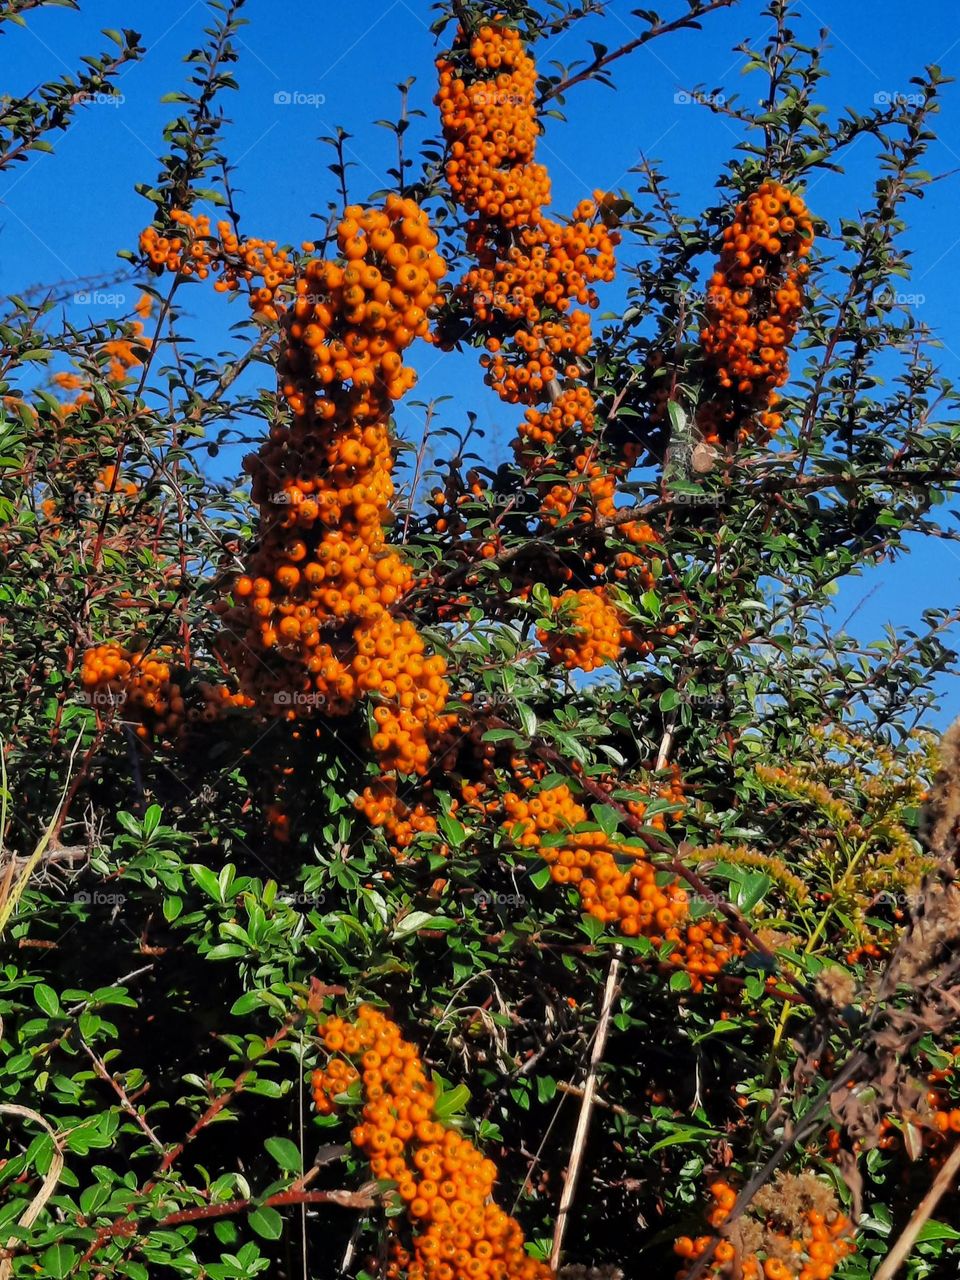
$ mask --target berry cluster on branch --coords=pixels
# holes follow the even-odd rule
[[[781,1173],[756,1194],[746,1213],[718,1240],[716,1236],[680,1237],[675,1244],[675,1253],[694,1264],[713,1246],[713,1252],[704,1272],[707,1276],[753,1280],[829,1280],[841,1260],[853,1252],[852,1224],[838,1206],[834,1187],[810,1173]],[[706,1216],[713,1228],[722,1229],[736,1202],[737,1192],[722,1178],[709,1186],[712,1205]],[[678,1273],[678,1280],[685,1280],[687,1270]]]
[[[765,181],[737,206],[732,223],[724,229],[720,260],[710,280],[705,322],[700,333],[708,390],[697,411],[697,423],[703,437],[710,443],[725,441],[742,442],[754,435],[763,440],[779,429],[783,419],[776,409],[779,388],[788,381],[789,348],[795,336],[804,301],[803,286],[814,236],[812,219],[802,199],[777,182]]]
[[[267,714],[294,719],[311,714],[346,715],[365,697],[374,702],[372,747],[384,772],[425,773],[433,738],[447,727],[445,661],[429,654],[414,624],[392,612],[412,583],[412,571],[385,536],[393,490],[389,418],[393,400],[414,384],[414,374],[401,360],[408,345],[428,333],[427,311],[437,301],[437,286],[445,269],[425,213],[412,201],[391,195],[383,209],[348,207],[336,233],[343,264],[317,259],[306,264],[284,319],[285,348],[280,371],[282,392],[294,414],[292,422],[275,426],[259,452],[246,461],[260,515],[258,543],[246,571],[234,584],[234,604],[223,613],[226,632],[220,646],[239,672],[241,689]]]
[[[240,238],[228,220],[217,221],[215,235],[211,230],[209,217],[174,208],[170,214],[170,221],[179,234],[166,234],[154,224],[140,232],[140,250],[156,272],[166,271],[187,277],[193,276],[202,280],[213,274],[218,276],[214,286],[219,292],[237,292],[242,279],[250,286],[249,300],[252,312],[274,322],[286,307],[278,293],[295,277],[295,267],[286,251],[278,248],[276,241],[267,241],[254,237]]]
[[[396,1182],[398,1196],[404,1207],[405,1228],[397,1230],[401,1219],[393,1218],[387,1280],[551,1280],[554,1272],[526,1254],[521,1226],[491,1198],[498,1169],[464,1137],[436,1117],[437,1096],[414,1045],[404,1039],[397,1025],[373,1006],[361,1006],[353,1022],[331,1016],[319,1029],[320,1042],[333,1057],[311,1077],[314,1101],[320,1115],[328,1115],[349,1102],[343,1095],[358,1081],[362,1096],[361,1121],[352,1131],[352,1143],[367,1155],[374,1178]]]

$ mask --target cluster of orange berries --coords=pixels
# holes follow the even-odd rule
[[[752,431],[767,437],[782,426],[782,416],[775,411],[779,389],[788,379],[788,353],[803,305],[803,280],[810,269],[805,259],[811,251],[814,236],[812,219],[802,199],[778,183],[768,180],[737,207],[732,224],[724,230],[720,261],[710,280],[705,322],[700,337],[709,372],[718,385],[716,395],[708,396],[698,413],[698,424],[705,439],[711,442],[733,438],[745,439]]]
[[[145,744],[157,739],[182,744],[189,726],[217,721],[230,710],[249,707],[252,702],[241,692],[233,692],[225,686],[201,681],[197,684],[191,706],[186,706],[184,686],[173,678],[174,667],[179,665],[178,656],[170,645],[151,652],[130,650],[108,642],[83,653],[81,682],[87,699],[102,717],[104,710],[115,708],[118,722],[134,724],[136,734]]]
[[[591,392],[585,387],[564,388],[557,398],[548,408],[528,407],[525,413],[525,422],[520,434],[529,442],[549,448],[562,436],[578,428],[582,431],[588,431],[592,428],[594,419],[594,404]]]
[[[781,1174],[769,1188],[759,1194],[740,1223],[741,1249],[728,1239],[712,1236],[680,1237],[673,1246],[678,1256],[695,1264],[712,1245],[716,1245],[704,1274],[713,1277],[741,1277],[745,1280],[829,1280],[841,1260],[855,1251],[850,1220],[837,1208],[833,1188],[809,1175]],[[709,1189],[713,1205],[706,1216],[712,1227],[719,1229],[730,1215],[738,1195],[726,1181],[716,1180]],[[687,1274],[681,1270],[678,1280]]]
[[[294,412],[329,419],[342,416],[348,406],[356,420],[381,418],[387,400],[398,400],[415,384],[415,373],[402,364],[402,353],[418,337],[429,338],[428,312],[437,300],[438,286],[447,269],[436,249],[439,240],[417,202],[390,195],[383,210],[349,205],[337,230],[338,247],[347,265],[319,259],[310,261],[297,285],[285,361],[283,391]],[[341,388],[352,383],[353,395],[345,402]]]
[[[354,802],[357,809],[363,813],[372,827],[383,828],[396,857],[421,834],[435,832],[437,828],[436,816],[421,800],[409,806],[398,796],[396,782],[394,778],[384,777],[367,786]]]
[[[556,630],[537,629],[537,636],[551,660],[571,670],[580,669],[588,673],[605,664],[617,661],[623,650],[623,621],[621,611],[611,602],[605,589],[600,587],[593,589],[570,590],[552,598],[553,609],[559,616]]]
[[[487,381],[505,401],[529,405],[519,440],[551,446],[563,432],[577,428],[585,434],[594,428],[594,405],[585,388],[575,386],[583,378],[578,359],[588,354],[592,341],[589,314],[571,306],[597,306],[593,283],[613,280],[616,234],[605,225],[603,210],[609,202],[601,191],[578,205],[569,224],[559,223],[542,214],[552,192],[547,172],[534,158],[539,129],[536,104],[536,68],[517,31],[498,23],[484,26],[469,41],[461,34],[452,55],[438,59],[439,89],[436,99],[448,148],[446,175],[454,199],[473,217],[468,225],[469,248],[478,263],[462,280],[453,294],[486,329],[502,330],[505,342],[494,332],[487,338]],[[561,373],[568,382],[558,386]]]
[[[95,490],[102,493],[112,493],[120,498],[131,498],[137,496],[139,489],[134,480],[120,477],[116,464],[111,464],[102,468],[99,473],[94,485]]]
[[[529,225],[539,218],[541,207],[550,200],[550,184],[546,169],[533,161],[540,130],[535,110],[536,68],[516,31],[499,25],[482,26],[463,50],[476,77],[464,81],[450,57],[437,59],[440,87],[436,99],[449,149],[445,175],[456,200],[470,213],[512,229]]]
[[[135,734],[146,742],[156,737],[173,740],[179,736],[185,721],[186,708],[180,685],[173,680],[171,672],[172,649],[166,646],[152,653],[133,652],[114,644],[101,644],[83,654],[81,680],[87,698],[99,712],[103,707],[116,707],[121,721],[135,723]]]
[[[931,1124],[940,1135],[949,1132],[960,1133],[960,1108],[950,1108],[944,1093],[932,1088],[926,1095],[926,1102],[932,1109]],[[957,1067],[954,1063],[949,1066],[930,1071],[927,1077],[929,1083],[933,1084],[952,1083],[955,1079]],[[952,1050],[955,1061],[960,1057],[960,1045],[955,1045]]]
[[[850,964],[856,964],[868,960],[879,960],[884,958],[885,950],[875,943],[869,942],[864,944],[856,946],[846,953],[845,960]]]
[[[520,460],[534,472],[558,463],[549,453],[559,444],[576,447],[596,429],[596,411],[583,366],[593,341],[589,310],[599,304],[593,285],[614,279],[617,211],[615,197],[599,190],[576,207],[569,223],[556,222],[542,212],[551,195],[547,171],[534,160],[539,129],[536,101],[536,68],[517,31],[498,22],[483,26],[469,39],[461,30],[452,52],[438,60],[439,90],[437,97],[448,154],[446,174],[453,197],[471,217],[467,225],[468,248],[477,263],[453,290],[450,315],[464,310],[486,334],[486,352],[481,358],[487,382],[505,402],[527,406],[514,448]],[[575,511],[581,520],[591,522],[615,512],[617,483],[625,464],[602,465],[586,452],[580,452],[565,483],[549,485],[541,496],[541,519],[552,527]],[[620,527],[622,536],[639,544],[655,540],[648,526],[635,522]],[[620,578],[643,566],[642,557],[627,555],[616,568]],[[584,561],[598,560],[595,548],[584,549]],[[596,562],[592,572],[604,578],[606,566]],[[643,590],[653,583],[645,574]]]
[[[521,847],[535,850],[546,863],[554,883],[574,886],[587,913],[602,923],[615,925],[625,937],[646,936],[658,946],[666,941],[674,944],[668,962],[688,973],[696,990],[707,980],[713,979],[742,947],[721,922],[689,921],[689,897],[676,878],[664,882],[641,845],[612,838],[602,831],[576,831],[577,826],[587,823],[590,817],[566,784],[534,790],[534,779],[520,775],[517,779],[524,794],[511,790],[504,798],[505,829]],[[668,784],[664,793],[678,803],[683,794],[678,778]],[[650,825],[662,826],[664,819],[658,813]],[[552,837],[564,836],[559,843]]]
[[[445,661],[428,653],[414,624],[389,612],[411,586],[412,571],[384,538],[393,486],[388,417],[392,399],[411,387],[415,374],[401,363],[403,350],[428,330],[427,309],[434,304],[444,268],[425,214],[415,202],[390,195],[383,211],[349,206],[336,234],[346,266],[318,260],[308,263],[284,320],[287,344],[281,371],[282,390],[295,415],[292,424],[275,426],[260,451],[244,464],[253,475],[253,499],[260,509],[260,536],[248,569],[234,584],[234,605],[223,614],[229,630],[221,646],[240,671],[241,687],[266,713],[292,719],[318,710],[326,715],[347,715],[366,694],[374,699],[372,745],[383,771],[424,774],[430,760],[430,739],[447,727]]]
[[[580,435],[594,430],[595,418],[593,399],[574,386],[559,387],[558,364],[562,359],[565,378],[569,381],[583,376],[577,360],[588,355],[592,345],[592,333],[589,318],[585,312],[573,311],[560,322],[546,320],[515,331],[505,346],[497,336],[486,339],[487,354],[481,356],[481,364],[486,370],[486,382],[506,403],[530,405],[518,430],[522,443],[528,439],[538,444],[553,446],[563,430],[577,429]],[[550,407],[542,411],[535,406],[545,400]],[[541,299],[542,308],[550,305]]]
[[[552,485],[542,499],[542,512],[545,525],[556,526],[573,513],[580,524],[592,524],[613,518],[616,512],[617,467],[600,465],[590,452],[577,454],[566,482]],[[635,569],[637,585],[644,591],[651,589],[655,582],[644,558],[629,552],[616,553],[614,576],[623,580]],[[620,536],[641,547],[656,544],[657,537],[650,525],[644,521],[631,520],[620,523],[618,530]],[[592,564],[594,575],[604,577],[608,569],[598,558],[598,550],[589,546],[583,549],[584,563]],[[651,646],[639,639],[635,647],[647,649]]]
[[[276,241],[267,241],[254,237],[240,239],[229,221],[222,220],[217,223],[215,236],[211,231],[210,219],[205,215],[193,215],[186,210],[175,209],[170,212],[170,221],[182,230],[182,235],[167,236],[151,224],[140,233],[140,249],[158,272],[164,270],[205,280],[212,272],[220,275],[214,287],[221,292],[238,291],[241,279],[251,285],[250,304],[253,311],[275,321],[285,308],[278,296],[280,289],[293,278],[296,270],[286,251],[278,248]],[[254,280],[263,282],[253,288]]]
[[[553,1280],[550,1268],[525,1254],[523,1233],[518,1223],[491,1199],[498,1170],[468,1140],[436,1119],[436,1093],[414,1046],[404,1039],[397,1025],[372,1006],[362,1006],[353,1024],[333,1016],[318,1031],[323,1045],[335,1057],[312,1075],[313,1098],[320,1114],[329,1114],[345,1101],[342,1096],[359,1078],[363,1099],[361,1123],[352,1130],[352,1143],[367,1154],[374,1177],[395,1182],[397,1195],[404,1204],[411,1231],[409,1246],[394,1235],[386,1276],[396,1280]]]

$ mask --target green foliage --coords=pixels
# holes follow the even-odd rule
[[[655,850],[664,871],[687,875],[695,920],[725,913],[758,943],[705,992],[645,938],[622,938],[590,916],[504,823],[457,803],[462,756],[435,787],[439,823],[397,860],[352,804],[374,773],[360,750],[362,716],[299,736],[233,715],[181,742],[139,743],[131,724],[83,700],[78,674],[83,652],[102,641],[175,647],[183,680],[218,679],[215,605],[252,532],[245,489],[211,482],[204,463],[245,428],[255,441],[284,419],[273,376],[280,340],[274,327],[239,323],[227,355],[191,346],[180,277],[153,297],[154,318],[56,330],[54,309],[14,298],[0,319],[0,728],[5,764],[0,906],[17,884],[16,908],[0,916],[0,1112],[4,1117],[0,1225],[13,1276],[324,1277],[347,1254],[355,1276],[375,1252],[389,1210],[341,1122],[310,1110],[318,1011],[386,1004],[435,1075],[439,1114],[498,1159],[501,1203],[517,1205],[532,1251],[547,1256],[611,957],[623,962],[567,1259],[673,1270],[672,1238],[702,1231],[703,1182],[720,1169],[747,1180],[816,1097],[805,1030],[820,1027],[817,1062],[835,1065],[857,1050],[877,978],[863,941],[893,946],[903,922],[877,895],[912,893],[927,863],[918,840],[918,803],[931,771],[915,734],[935,710],[934,679],[953,668],[955,610],[930,601],[923,629],[862,644],[834,628],[836,583],[906,555],[917,537],[954,538],[943,511],[960,478],[959,394],[937,369],[931,337],[894,295],[909,271],[906,209],[929,180],[921,167],[944,78],[935,66],[918,79],[916,99],[829,121],[815,95],[825,64],[794,32],[794,8],[777,0],[749,18],[773,33],[744,52],[745,69],[768,95],[759,107],[709,100],[741,137],[710,210],[682,212],[657,164],[644,162],[618,200],[630,302],[606,323],[587,376],[605,424],[595,448],[605,468],[630,444],[639,458],[620,487],[627,505],[586,532],[608,564],[636,549],[623,525],[642,519],[657,536],[646,570],[618,583],[619,606],[652,647],[584,680],[548,667],[535,630],[559,625],[546,581],[573,562],[579,586],[593,581],[569,549],[574,517],[543,527],[537,486],[567,477],[488,455],[476,417],[458,424],[443,401],[426,408],[425,448],[401,475],[395,531],[418,575],[408,606],[433,648],[447,656],[467,751],[538,764],[541,786],[572,785],[590,816],[581,829]],[[701,389],[695,348],[707,277],[732,206],[768,172],[799,188],[835,177],[849,148],[873,144],[878,178],[863,215],[820,230],[816,271],[776,446],[706,453],[692,423]],[[156,184],[141,189],[156,217],[203,202],[232,208],[218,94],[235,88],[240,3],[217,5],[204,45],[192,51]],[[121,51],[0,109],[0,169],[36,149],[141,49],[135,32],[107,33]],[[863,1158],[868,1193],[850,1276],[868,1276],[929,1182],[929,1166],[879,1145]],[[460,214],[442,188],[439,144],[412,162],[402,140],[422,90],[404,83],[394,182],[429,204],[452,263],[465,260]],[[647,41],[692,31],[722,3],[688,3],[674,20],[643,11],[638,40],[541,73],[540,99],[575,109],[575,88]],[[570,30],[598,4],[496,5],[531,41]],[[930,1220],[913,1254],[912,1276],[956,1266],[958,1231]],[[822,973],[841,968],[857,997],[823,1026]],[[797,1157],[843,1184],[821,1121]],[[334,134],[332,213],[347,203],[346,131]],[[917,1073],[943,1068],[950,1032],[912,1047]],[[668,758],[687,786],[683,812],[653,792]],[[491,16],[489,4],[441,4],[436,28]],[[461,523],[441,531],[423,496],[439,487]],[[292,839],[274,840],[267,818],[283,784]],[[66,360],[84,388],[72,405],[48,371]],[[106,344],[129,344],[127,376],[112,376]],[[826,726],[843,727],[860,754],[825,745]],[[797,789],[814,776],[830,784],[832,806]],[[667,387],[670,410],[656,419],[650,406]],[[877,743],[881,777],[862,756]],[[30,0],[1,15],[18,23]]]

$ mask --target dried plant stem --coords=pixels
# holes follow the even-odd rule
[[[874,1280],[891,1280],[906,1260],[922,1228],[931,1216],[943,1196],[953,1185],[960,1168],[960,1145],[956,1145],[935,1178],[928,1191],[918,1205],[906,1227],[875,1274]]]
[[[57,1186],[64,1164],[62,1138],[40,1114],[30,1108],[16,1104],[6,1103],[0,1105],[0,1114],[20,1117],[35,1122],[48,1134],[52,1144],[52,1156],[48,1170],[38,1191],[17,1221],[17,1225],[22,1228],[30,1228],[38,1219]],[[8,1280],[12,1275],[13,1265],[11,1251],[21,1243],[19,1236],[15,1235],[9,1239],[0,1264],[0,1280]]]
[[[600,1015],[581,1101],[581,1105],[552,1242],[550,1265],[556,1272],[559,1264],[568,1215],[574,1200],[582,1165],[595,1098],[598,1067],[603,1058],[617,992],[622,953],[622,947],[618,944],[614,949],[607,975]]]
[[[59,805],[36,847],[21,865],[11,852],[9,863],[0,885],[0,938],[3,933],[38,863],[42,860],[51,841],[58,832],[62,822],[74,762],[82,737],[82,733],[75,743],[69,759],[66,781]],[[0,752],[0,768],[2,772],[0,803],[0,859],[2,859],[2,842],[6,819],[8,793],[5,763]],[[14,879],[14,867],[22,865],[19,875]]]

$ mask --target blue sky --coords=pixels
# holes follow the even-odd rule
[[[360,201],[387,182],[386,169],[394,160],[393,136],[371,122],[397,116],[399,82],[415,75],[410,104],[427,112],[409,130],[409,150],[435,133],[432,12],[426,0],[355,0],[349,5],[318,5],[310,0],[249,0],[240,46],[239,93],[225,95],[234,189],[245,232],[294,243],[311,236],[334,188],[329,153],[316,140],[340,124],[350,132],[351,196]],[[162,127],[173,109],[158,99],[184,83],[183,55],[199,42],[209,14],[202,1],[161,6],[141,0],[81,0],[81,14],[56,8],[29,14],[27,30],[5,27],[0,91],[18,94],[76,67],[80,56],[109,46],[98,30],[122,25],[138,29],[148,50],[145,59],[124,69],[116,87],[122,101],[88,106],[64,135],[54,138],[56,155],[37,155],[0,178],[0,295],[33,285],[90,276],[106,279],[118,268],[117,249],[134,246],[151,208],[132,188],[157,176]],[[677,98],[696,83],[751,102],[761,91],[760,77],[741,75],[742,58],[733,48],[745,39],[759,47],[769,27],[759,0],[743,0],[734,9],[707,17],[703,31],[679,33],[647,45],[614,66],[617,93],[591,83],[573,89],[566,106],[568,122],[549,121],[539,154],[551,171],[556,209],[567,210],[595,188],[634,188],[631,170],[642,154],[658,161],[687,212],[713,201],[716,179],[738,138],[729,123]],[[960,28],[955,0],[924,0],[921,19],[900,0],[820,0],[801,4],[797,35],[812,44],[828,26],[830,78],[820,92],[834,117],[847,105],[867,110],[880,94],[911,93],[910,78],[931,61],[960,76]],[[943,339],[942,371],[960,381],[960,339],[955,318],[960,239],[956,216],[960,173],[932,185],[923,201],[910,205],[913,280],[903,288],[917,295],[920,315]],[[960,575],[960,550],[940,540],[923,545],[911,558],[845,585],[837,606],[840,618],[855,611],[850,630],[863,640],[879,636],[884,624],[914,625],[923,607],[954,604]],[[440,419],[460,426],[469,407],[487,427],[490,452],[504,454],[517,415],[484,388],[474,356],[443,358],[422,345],[413,355],[422,382],[396,415],[401,434],[418,440],[423,416],[412,402],[454,392]],[[873,141],[863,138],[844,159],[845,174],[820,176],[806,194],[812,209],[829,221],[867,208],[876,174]],[[607,14],[537,47],[539,65],[590,56],[590,38],[615,47],[640,32],[629,0],[610,0]],[[187,297],[196,334],[209,350],[225,346],[228,326],[244,314],[208,289],[196,286]],[[948,86],[927,168],[938,174],[960,168],[960,86]],[[130,309],[136,292],[129,285],[123,302],[66,303],[65,314],[74,323]],[[945,683],[944,719],[960,713],[956,682]],[[611,310],[622,302],[623,279],[602,295]],[[680,0],[663,0],[659,11],[668,18],[686,8]],[[239,458],[229,457],[219,465],[234,470]]]

